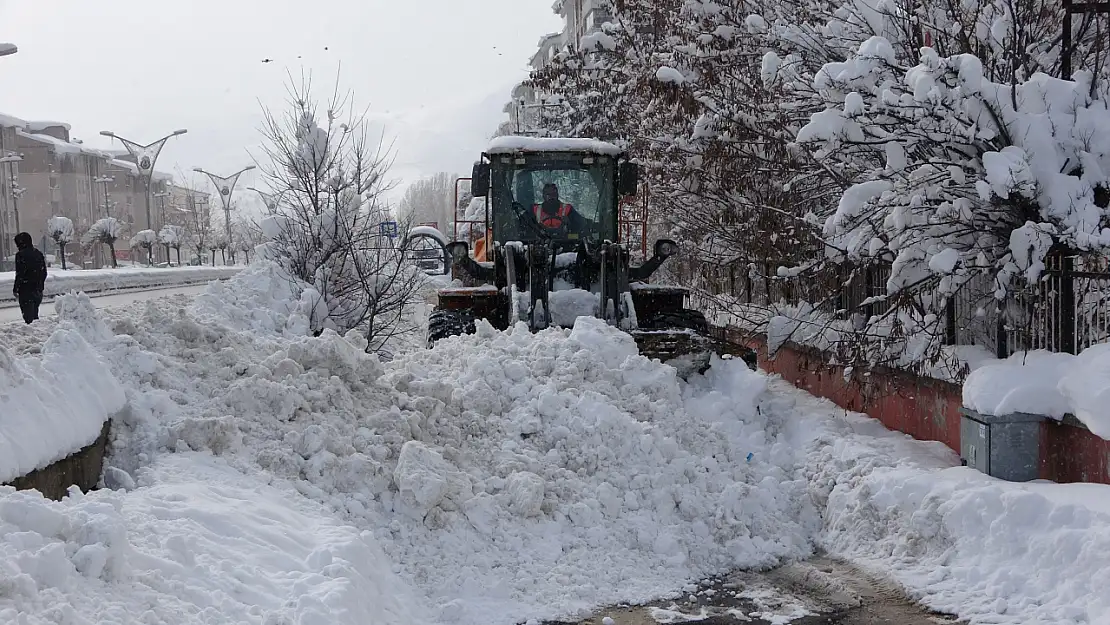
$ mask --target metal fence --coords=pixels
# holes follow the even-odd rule
[[[729,295],[735,302],[762,306],[810,304],[818,311],[835,316],[845,317],[861,313],[868,317],[886,312],[889,308],[886,285],[891,273],[891,265],[876,265],[864,267],[825,264],[816,269],[780,276],[777,268],[786,264],[770,261],[735,260],[725,265],[700,264],[697,268],[687,267],[682,278],[702,287],[711,295]]]
[[[1026,350],[1044,350],[1076,354],[1093,345],[1110,341],[1110,258],[1057,252],[1047,256],[1043,276],[1037,284],[1018,291],[1009,291],[1004,299],[998,300],[999,286],[993,277],[975,277],[948,300],[944,322],[946,343],[950,345],[975,345],[983,347],[1001,358]],[[680,272],[683,282],[705,289],[710,295],[727,295],[737,303],[764,306],[810,304],[820,311],[842,319],[862,315],[867,318],[887,312],[892,304],[885,298],[891,265],[859,267],[827,264],[815,271],[802,272],[797,275],[778,276],[779,262],[754,260],[736,260],[725,265],[700,263],[687,265]]]

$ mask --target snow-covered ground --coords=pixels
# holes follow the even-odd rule
[[[181,296],[146,301],[141,309],[96,311],[89,300],[67,295],[58,319],[20,329],[23,358],[37,357],[30,341],[52,331],[80,333],[125,391],[128,407],[115,426],[107,481],[117,488],[53,503],[29,493],[0,493],[0,621],[29,623],[443,623],[507,625],[547,618],[580,616],[607,604],[672,596],[692,580],[742,567],[768,567],[828,549],[889,574],[925,603],[979,623],[1110,623],[1110,602],[1100,583],[1110,571],[1110,510],[1087,502],[1110,500],[1108,487],[1002,483],[959,466],[957,457],[938,443],[919,443],[729,360],[717,361],[707,375],[680,382],[672,368],[641,358],[630,338],[598,322],[580,321],[574,330],[497,332],[484,325],[476,335],[441,341],[434,350],[410,349],[386,364],[364,353],[357,335],[298,336],[305,324],[286,286],[266,266],[255,266],[194,300]]]
[[[123,265],[116,269],[84,270],[62,270],[56,267],[49,270],[44,294],[48,298],[72,291],[82,291],[88,293],[128,289],[176,286],[191,284],[202,284],[208,281],[229,278],[242,270],[243,266],[192,266],[163,268]],[[0,305],[15,305],[12,292],[15,276],[14,272],[1,272],[0,277]]]

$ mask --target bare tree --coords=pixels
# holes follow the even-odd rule
[[[450,173],[442,172],[429,177],[418,180],[407,188],[398,206],[398,212],[401,219],[415,223],[434,223],[442,230],[447,228],[452,220],[454,198],[455,182],[458,176]]]
[[[414,330],[403,323],[425,278],[405,257],[403,231],[395,237],[383,236],[381,224],[391,220],[384,196],[394,185],[388,177],[393,152],[381,136],[371,140],[364,123],[364,114],[351,112],[351,94],[335,90],[323,108],[313,100],[311,79],[305,76],[298,82],[290,78],[288,106],[283,113],[264,110],[265,163],[260,167],[275,195],[282,198],[268,222],[273,225],[268,256],[282,265],[303,288],[318,294],[316,310],[311,323],[317,335],[329,328],[342,333],[356,329],[367,338],[367,351],[383,351],[387,342],[399,333]]]

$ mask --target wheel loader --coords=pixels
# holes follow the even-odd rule
[[[428,319],[428,346],[452,335],[474,332],[476,320],[483,319],[502,330],[524,321],[533,332],[554,326],[571,327],[579,316],[595,316],[634,336],[641,354],[675,365],[684,374],[707,369],[713,346],[704,314],[686,307],[687,288],[649,284],[649,277],[679,249],[674,240],[656,240],[651,257],[633,267],[628,241],[621,241],[620,200],[637,194],[639,170],[617,146],[591,139],[509,137],[495,139],[474,166],[470,189],[475,197],[486,198],[485,237],[478,236],[482,254],[475,259],[467,240],[447,244],[455,286],[438,291],[438,303]],[[754,352],[741,355],[754,369]]]

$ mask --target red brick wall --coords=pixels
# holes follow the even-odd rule
[[[819,351],[791,344],[781,346],[774,359],[768,359],[765,338],[744,338],[740,333],[727,332],[729,339],[757,350],[761,367],[766,371],[778,374],[799,388],[832,401],[845,409],[868,414],[891,429],[903,432],[921,440],[941,441],[959,454],[960,448],[960,408],[962,404],[962,391],[959,385],[892,370],[877,371],[862,379],[845,380],[843,368],[827,364],[828,358]],[[1094,482],[1110,484],[1110,442],[1098,437],[1072,418],[1062,422],[1049,421],[1042,425],[1040,478],[1061,482]]]

